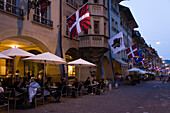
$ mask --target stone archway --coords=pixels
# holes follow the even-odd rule
[[[36,39],[31,37],[21,36],[12,36],[14,37],[9,37],[5,39],[4,38],[3,41],[1,37],[0,41],[1,39],[0,44],[0,51],[3,51],[11,48],[13,44],[14,45],[19,47],[17,48],[19,48],[32,53],[35,54],[35,50],[37,54],[40,53],[47,51],[48,51],[48,48],[40,41]],[[28,70],[32,70],[31,66],[30,65],[26,65],[26,62],[28,61],[24,61],[20,60],[22,58],[18,56],[16,58],[16,69],[20,70],[20,74],[23,76],[26,75],[26,71]],[[4,70],[3,74],[5,75],[8,72],[6,71],[10,71],[14,73],[13,70],[13,60],[3,60],[3,65],[0,65],[1,67],[5,67]],[[37,73],[39,69],[38,67],[35,74],[37,74]],[[37,67],[40,64],[36,64]],[[1,61],[2,63],[2,60]]]
[[[75,48],[69,48],[66,52],[65,54],[65,58],[67,62],[69,62],[75,60],[79,58],[79,53],[77,49]],[[70,79],[68,80],[73,79],[78,75],[79,71],[79,67],[73,66],[68,66],[64,68],[68,71],[66,72],[68,75],[68,79]]]

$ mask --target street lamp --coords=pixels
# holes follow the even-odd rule
[[[156,44],[159,45],[160,43],[160,41],[157,41]]]

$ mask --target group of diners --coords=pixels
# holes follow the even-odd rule
[[[43,96],[45,100],[49,100],[50,101],[51,99],[56,102],[59,102],[62,97],[62,94],[66,94],[65,96],[67,97],[71,97],[75,98],[82,94],[84,92],[80,92],[84,89],[87,89],[87,94],[91,94],[92,93],[97,95],[101,93],[100,89],[104,91],[104,89],[108,84],[108,80],[101,78],[99,82],[98,80],[97,82],[96,77],[93,77],[93,80],[91,81],[89,76],[85,82],[80,82],[76,77],[73,82],[69,83],[66,77],[60,78],[60,81],[58,82],[52,83],[50,77],[45,76],[45,78],[44,79],[43,73],[39,73],[37,77],[35,77],[31,70],[27,75],[27,77],[21,77],[18,73],[18,76],[15,76],[15,81],[0,81],[0,92],[4,92],[7,91],[8,88],[12,88],[15,89],[16,92],[14,93],[22,93],[26,96],[23,97],[26,99],[20,100],[21,101],[17,104],[25,103],[26,102],[23,102],[27,100],[29,101],[25,104],[31,103],[30,104],[33,109],[35,106],[35,97],[37,93],[41,93],[43,94],[39,96]],[[12,78],[12,76],[8,76],[7,78]],[[0,103],[0,104],[4,104],[2,103]],[[11,79],[6,79],[9,80]],[[1,96],[0,98],[1,100]]]
[[[104,92],[106,87],[107,87],[109,82],[108,81],[105,77],[105,79],[101,78],[100,79],[99,83],[96,78],[97,77],[93,77],[93,79],[94,80],[90,81],[90,77],[88,77],[86,81],[84,83],[84,87],[87,88],[88,88],[88,93],[97,94],[97,95],[103,93]]]

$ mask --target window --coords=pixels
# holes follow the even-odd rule
[[[16,0],[6,0],[6,11],[7,11],[11,12],[16,13],[16,8],[13,6],[16,6]],[[5,1],[4,0],[4,2],[5,2]]]
[[[103,5],[105,5],[105,0],[103,0]]]
[[[85,29],[84,32],[84,34],[88,34],[88,29]]]
[[[113,28],[114,26],[114,19],[112,17],[112,24],[111,22]]]
[[[94,32],[95,34],[99,34],[99,21],[94,21]]]
[[[116,1],[114,3],[116,11],[118,10],[117,8],[117,4],[118,5]]]
[[[98,0],[94,0],[94,3],[98,3]]]
[[[114,0],[111,0],[111,6],[112,8],[114,4]]]
[[[69,26],[67,22],[66,24],[66,35],[70,36],[68,35],[70,35],[69,29]],[[66,22],[68,17],[69,16],[66,16]]]
[[[106,29],[106,23],[104,23],[104,35],[106,35],[106,31],[107,27]]]
[[[39,6],[35,8],[35,12],[33,16],[34,21],[38,22],[42,24],[44,24],[48,26],[53,27],[53,22],[51,20],[51,5],[49,1],[47,8],[48,9],[44,12],[46,13],[41,13],[41,9],[40,11],[41,7],[41,5],[39,5]]]
[[[115,21],[115,25],[117,30],[118,30],[118,23],[119,22]]]
[[[68,77],[75,77],[75,66],[68,66]]]
[[[83,4],[87,3],[89,1],[87,0],[83,0]]]

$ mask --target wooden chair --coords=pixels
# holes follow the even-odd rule
[[[12,101],[14,101],[14,109],[16,109],[16,102],[22,99],[24,100],[24,92],[22,93],[16,91],[15,88],[8,88],[5,90],[10,91],[11,91],[11,96],[9,100]]]
[[[79,83],[78,88],[74,88],[73,92],[77,95],[78,98],[79,95],[82,96],[82,87],[83,87],[81,83],[80,85]]]
[[[8,113],[9,113],[9,99],[11,95],[11,92],[9,91],[5,92],[0,92],[0,108],[3,107],[7,106],[7,109]]]
[[[36,95],[35,96],[34,102],[35,104],[35,109],[37,105],[37,103],[38,100],[42,100],[42,102],[43,106],[45,102],[44,99],[44,88],[39,88],[37,91]]]
[[[66,97],[66,101],[67,101],[68,95],[68,86],[64,85],[62,88],[61,93],[60,91],[61,95],[61,99],[60,99],[62,102],[62,97],[65,96]]]

